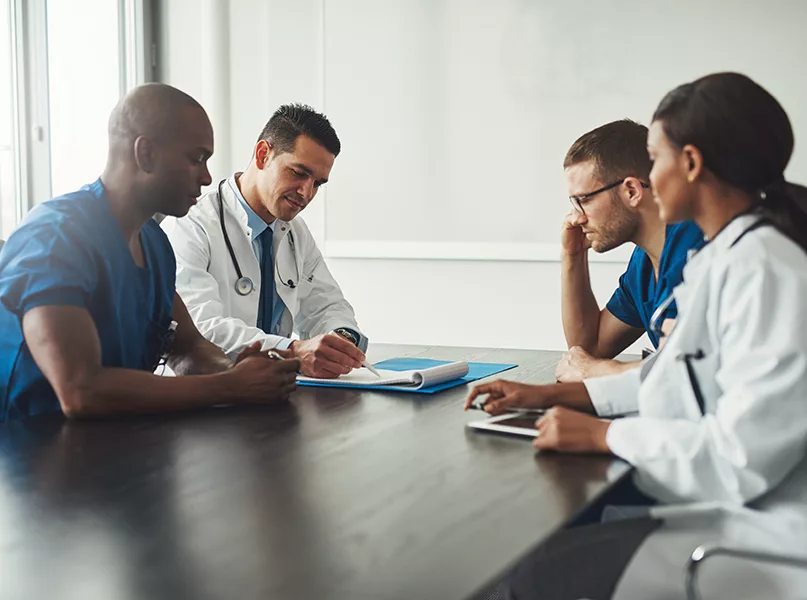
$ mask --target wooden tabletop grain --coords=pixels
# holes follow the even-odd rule
[[[40,421],[0,424],[0,599],[70,598],[116,600],[141,599],[361,599],[463,599],[502,573],[542,540],[587,507],[628,472],[626,463],[608,458],[535,453],[528,440],[475,432],[464,425],[482,413],[461,411],[466,386],[431,395],[301,387],[290,403],[268,407],[222,408],[180,415],[93,422]],[[520,364],[502,376],[532,383],[551,382],[559,352],[441,347],[375,345],[369,355],[372,361],[403,356]]]

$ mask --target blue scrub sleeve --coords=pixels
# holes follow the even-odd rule
[[[631,295],[626,282],[630,269],[630,265],[628,270],[620,276],[619,285],[606,305],[607,310],[613,314],[618,319],[631,327],[640,328],[645,328],[637,307]]]
[[[19,227],[10,237],[0,255],[0,300],[7,309],[21,318],[28,311],[38,306],[51,305],[62,305],[88,307],[89,299],[97,281],[96,259],[88,247],[86,239],[67,223],[49,223],[36,222]]]

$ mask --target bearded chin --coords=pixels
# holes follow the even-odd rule
[[[608,238],[610,239],[598,240],[596,243],[592,244],[592,248],[595,252],[600,253],[605,253],[610,251],[624,244],[626,240],[621,240],[612,238]]]

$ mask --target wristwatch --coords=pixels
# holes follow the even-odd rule
[[[332,331],[348,340],[356,346],[364,353],[366,353],[368,342],[368,338],[355,330],[345,327],[338,327]]]

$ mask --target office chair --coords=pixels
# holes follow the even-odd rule
[[[786,555],[745,550],[739,550],[721,546],[700,545],[693,551],[686,564],[685,575],[686,590],[688,600],[702,600],[697,585],[697,574],[700,567],[708,558],[721,555],[747,560],[757,561],[784,566],[807,569],[807,558],[798,558]]]

